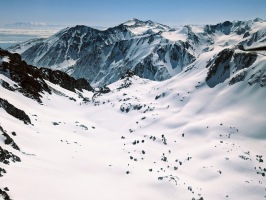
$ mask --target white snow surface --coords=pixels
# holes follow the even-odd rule
[[[0,177],[0,188],[8,187],[8,193],[13,200],[45,200],[49,199],[66,200],[80,199],[115,200],[121,199],[134,200],[150,199],[155,200],[174,200],[178,199],[187,200],[204,198],[208,200],[239,199],[245,200],[256,199],[265,199],[266,193],[265,178],[262,174],[266,167],[265,163],[266,149],[266,112],[265,89],[256,84],[249,87],[246,81],[229,86],[227,81],[218,85],[214,88],[210,88],[206,85],[205,80],[207,70],[205,66],[212,52],[207,52],[200,57],[194,67],[187,72],[183,71],[169,80],[162,82],[155,82],[134,76],[128,79],[120,80],[108,86],[111,90],[110,94],[94,95],[92,92],[83,91],[79,95],[47,82],[53,91],[52,95],[45,93],[42,99],[43,105],[25,97],[20,92],[13,92],[4,88],[0,85],[0,97],[6,100],[18,108],[24,110],[31,120],[32,125],[27,125],[8,114],[0,107],[0,124],[19,146],[21,151],[14,150],[11,146],[4,144],[4,138],[0,137],[1,146],[21,158],[21,162],[11,163],[7,166],[0,162],[0,167],[6,169],[7,173]],[[265,70],[265,58],[261,55],[253,66],[260,70]],[[11,85],[15,84],[2,74],[0,80],[4,80]],[[130,87],[118,89],[127,83]],[[83,97],[89,98],[90,102],[85,102]],[[265,162],[259,162],[259,155]],[[12,131],[16,132],[16,136],[11,135]],[[77,101],[70,100],[71,96]]]
[[[183,33],[181,32],[183,31],[178,30],[180,31],[173,31],[163,32],[162,35],[163,37],[171,41],[179,41],[177,40],[186,41],[187,39],[187,35]]]
[[[57,65],[55,65],[51,66],[51,69],[55,70],[59,70],[66,71],[74,65],[76,65],[74,64],[78,61],[77,60],[69,59],[70,60],[65,60],[65,61]]]
[[[3,56],[5,57],[0,57],[0,64],[2,64],[2,62],[6,62],[9,63],[10,61],[9,57],[7,56]]]

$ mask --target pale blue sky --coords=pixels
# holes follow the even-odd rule
[[[114,26],[124,22],[132,18],[137,18],[141,20],[150,20],[172,26],[176,25],[191,24],[213,24],[227,20],[245,20],[258,18],[266,19],[266,0],[93,0],[8,0],[0,0],[0,25],[18,22],[44,22],[52,24],[82,24],[94,26]]]

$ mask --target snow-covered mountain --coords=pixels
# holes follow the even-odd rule
[[[84,26],[77,26],[64,29],[52,36],[46,39],[37,39],[28,41],[14,46],[9,49],[10,51],[20,53],[23,59],[29,63],[38,67],[47,67],[61,70],[76,78],[85,78],[93,85],[105,85],[116,81],[129,70],[132,71],[139,76],[147,79],[160,81],[168,79],[179,73],[188,66],[193,64],[202,54],[213,51],[217,52],[227,48],[234,48],[238,45],[242,45],[245,47],[265,45],[266,41],[266,21],[258,19],[247,21],[235,21],[231,22],[227,21],[216,25],[205,25],[203,26],[189,25],[177,28],[173,28],[157,23],[150,21],[141,21],[137,19],[133,19],[115,27],[109,28],[103,31]]]
[[[80,199],[115,200],[119,199],[136,200],[150,199],[165,200],[185,200],[264,199],[266,195],[265,181],[266,115],[266,64],[265,49],[251,49],[263,45],[263,31],[264,21],[228,22],[212,26],[187,26],[173,30],[161,25],[150,22],[138,22],[134,19],[124,24],[102,31],[83,26],[68,28],[47,39],[41,39],[28,42],[16,47],[17,52],[21,47],[22,57],[32,63],[37,63],[70,72],[77,77],[83,76],[92,81],[106,83],[119,80],[103,88],[93,90],[84,79],[75,80],[63,72],[30,66],[17,55],[0,50],[0,198],[17,200],[22,199],[33,200],[62,199],[67,200]],[[141,78],[134,73],[147,78],[160,80],[171,78],[161,82]]]

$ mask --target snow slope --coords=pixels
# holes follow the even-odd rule
[[[13,87],[18,83],[13,81],[0,70],[0,98],[5,99],[11,104],[24,111],[29,116],[31,123],[27,124],[13,117],[0,107],[0,125],[19,147],[19,151],[5,144],[5,137],[1,134],[0,139],[1,147],[18,156],[22,162],[12,162],[8,165],[0,161],[0,168],[6,170],[0,182],[1,192],[6,187],[6,191],[10,198],[17,200],[78,199],[117,199],[138,200],[149,199],[162,200],[182,199],[186,200],[197,199],[241,199],[245,200],[256,199],[265,199],[266,194],[265,179],[266,120],[265,83],[265,56],[258,54],[255,60],[249,62],[250,66],[243,68],[239,59],[244,52],[246,58],[254,56],[246,52],[229,49],[219,54],[220,50],[203,53],[197,60],[171,79],[161,82],[144,79],[129,73],[126,77],[108,86],[112,90],[108,93],[90,92],[85,90],[76,92],[67,90],[46,80],[52,93],[42,92],[41,103],[26,97],[17,90],[13,91],[3,86],[3,80]],[[218,78],[223,70],[230,72],[228,77],[221,82]],[[207,77],[216,77],[217,81],[214,87],[209,86]],[[229,69],[225,66],[228,61]]]

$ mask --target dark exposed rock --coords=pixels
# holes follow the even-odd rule
[[[162,97],[165,97],[166,93],[164,92],[161,94],[156,96],[155,99],[156,100]]]
[[[121,89],[130,87],[132,84],[132,79],[131,81],[129,77],[126,78],[122,81],[124,82],[120,85],[121,86],[116,89],[120,90]]]
[[[246,46],[250,46],[249,47],[253,45],[255,43],[260,41],[261,42],[265,41],[266,40],[262,38],[265,38],[266,34],[266,32],[265,31],[261,32],[262,31],[256,31],[255,33],[251,33],[249,37],[248,36],[246,40],[241,42],[243,44]],[[264,49],[265,51],[265,46]]]
[[[84,89],[89,91],[93,90],[89,83],[84,79],[77,79],[77,80],[63,72],[58,70],[54,71],[50,69],[43,68],[39,69],[33,66],[27,64],[25,61],[21,60],[21,56],[17,53],[13,54],[7,51],[0,49],[0,55],[1,57],[5,56],[9,56],[10,61],[9,63],[3,62],[0,66],[0,73],[8,77],[15,82],[20,86],[17,90],[21,92],[26,96],[35,100],[41,103],[41,99],[42,95],[41,94],[45,92],[52,93],[45,81],[45,79],[55,84],[57,84],[66,89],[75,92],[75,89],[80,90]],[[7,89],[12,91],[16,89],[12,87],[8,83],[2,82],[2,85]]]
[[[247,73],[244,71],[240,73],[235,76],[229,81],[229,85],[232,85],[236,83],[244,80],[246,76]]]
[[[171,46],[171,50],[169,52],[170,57],[170,61],[172,65],[173,70],[174,69],[178,67],[180,67],[180,70],[182,70],[184,66],[186,66],[195,61],[195,56],[194,56],[187,51],[187,49],[191,48],[191,49],[193,48],[189,43],[185,42],[180,42],[180,44],[173,44],[175,45]],[[198,38],[191,39],[197,43],[199,43]],[[193,37],[196,37],[194,34]]]
[[[257,54],[253,53],[235,53],[234,56],[233,55],[236,71],[246,68],[250,67],[256,60],[257,58]]]
[[[5,172],[6,174],[6,170],[0,167],[0,177],[2,177]]]
[[[140,104],[133,105],[130,103],[124,103],[120,106],[120,110],[123,112],[126,112],[127,113],[132,110],[141,110],[143,106]]]
[[[250,76],[249,81],[248,79],[248,84],[251,85],[252,85],[256,83],[260,83],[260,86],[263,87],[266,85],[266,71],[262,71],[260,70]]]
[[[239,35],[244,34],[245,32],[250,30],[250,26],[244,21],[239,21],[235,22],[225,21],[226,22],[215,24],[217,25],[206,25],[204,29],[206,33],[210,34],[214,34],[216,32],[221,32],[226,35],[228,35],[233,32]]]
[[[243,35],[243,38],[245,38],[249,36],[251,35],[249,34],[251,33],[247,32]]]
[[[167,162],[168,162],[167,157],[163,155],[161,159],[162,161]]]
[[[54,71],[50,69],[44,68],[42,68],[40,69],[43,74],[43,78],[55,84],[57,84],[66,89],[71,91],[75,92],[75,89],[77,89],[81,91],[83,89],[90,91],[94,90],[84,78],[78,79],[77,80],[70,76],[64,72],[57,70]]]
[[[0,190],[0,196],[5,200],[11,200],[11,199],[7,193],[7,192],[1,189]]]
[[[266,72],[265,72],[261,75],[260,80],[260,86],[262,87],[266,86]]]
[[[224,74],[229,68],[229,63],[233,55],[234,51],[230,49],[226,49],[222,51],[214,58],[214,60],[213,61],[208,63],[206,67],[210,67],[208,72],[207,74],[206,81],[209,86],[212,87],[216,86],[220,81],[215,80],[213,81],[215,74],[217,76],[218,69],[220,69],[220,74]],[[217,78],[218,77],[215,77],[216,80]]]
[[[11,145],[14,149],[19,150],[20,150],[20,149],[16,143],[14,141],[6,132],[6,130],[5,132],[1,126],[0,125],[0,130],[3,134],[2,135],[6,138],[4,142],[5,142],[6,145]]]
[[[105,86],[95,89],[95,94],[98,93],[105,94],[111,92],[110,88],[106,86]]]
[[[130,78],[134,76],[135,75],[133,71],[129,70],[121,77],[121,79]]]
[[[40,71],[35,67],[27,65],[25,61],[22,61],[20,55],[18,54],[12,54],[6,51],[0,50],[0,56],[8,56],[11,62],[7,63],[2,63],[2,65],[0,65],[0,73],[1,73],[9,77],[21,87],[17,89],[21,92],[26,96],[30,98],[32,98],[40,102],[41,92],[45,91],[49,93],[50,93],[48,86],[41,77],[40,75]]]
[[[144,78],[153,77],[154,77],[157,71],[156,67],[153,65],[153,61],[152,60],[153,54],[151,54],[149,55],[143,59],[143,63],[138,63],[135,67],[133,71],[134,73],[140,77]]]
[[[0,107],[1,107],[9,114],[18,119],[22,121],[26,124],[31,124],[31,121],[29,117],[24,111],[17,108],[8,102],[8,101],[1,98],[0,99]]]
[[[164,145],[167,145],[167,140],[163,134],[162,136],[162,141]]]
[[[10,162],[10,160],[14,162],[21,162],[21,159],[17,156],[10,152],[4,149],[0,146],[0,162],[4,163],[5,164],[9,164]]]
[[[11,84],[8,83],[3,80],[2,81],[2,86],[6,89],[11,91],[15,91],[16,89],[9,85]]]
[[[208,63],[206,67],[209,68],[206,79],[206,82],[209,87],[214,87],[218,84],[223,82],[230,77],[230,75],[231,71],[236,72],[245,68],[249,67],[255,62],[257,58],[257,54],[253,53],[238,53],[234,51],[236,50],[230,49],[224,49],[211,61]],[[238,79],[240,81],[244,78],[244,74],[242,74],[237,77],[233,78],[230,83],[231,84],[235,83]]]

